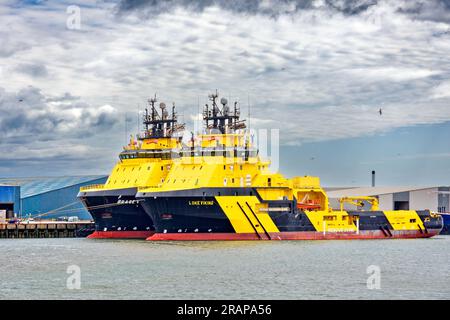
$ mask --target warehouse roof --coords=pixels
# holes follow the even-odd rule
[[[75,176],[53,177],[41,177],[19,178],[0,178],[0,184],[17,185],[21,185],[21,197],[24,198],[39,194],[72,186],[81,184],[85,184],[96,180],[105,179],[106,182],[107,176],[103,175],[91,175],[87,176]]]
[[[328,198],[339,198],[347,196],[372,196],[386,194],[403,192],[434,188],[438,188],[435,186],[386,186],[382,187],[365,187],[346,189],[341,189],[327,192]]]

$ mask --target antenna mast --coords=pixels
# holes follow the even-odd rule
[[[127,116],[127,112],[125,112],[125,120],[124,118],[125,122],[125,144],[129,143],[128,142],[128,138],[127,136],[128,132],[127,123],[128,121]]]
[[[138,102],[137,112],[138,110],[137,115],[137,130],[139,135],[140,132],[140,106]]]
[[[250,104],[249,91],[248,94],[248,100],[247,98],[248,106],[248,139],[250,143],[251,131],[251,109]]]
[[[197,128],[201,128],[201,123],[199,118],[200,100],[200,99],[198,94],[198,100],[197,109],[196,122],[197,120],[198,124],[195,124],[199,127]],[[197,132],[198,135],[201,132]]]

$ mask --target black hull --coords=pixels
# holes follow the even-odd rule
[[[135,199],[136,188],[125,189],[98,191],[91,192],[87,191],[83,191],[79,193],[78,197],[82,202],[92,216],[95,222],[95,231],[89,238],[145,238],[154,232],[154,227],[153,222],[140,205],[140,201]]]
[[[251,188],[206,188],[193,190],[174,191],[162,193],[153,193],[146,197],[144,194],[138,194],[138,199],[144,200],[141,204],[154,223],[155,233],[164,239],[174,239],[167,236],[177,234],[181,241],[186,234],[186,239],[201,238],[200,234],[219,234],[228,235],[232,238],[236,235],[236,231],[223,209],[216,199],[216,195],[224,196],[245,195],[243,196],[253,195],[257,197],[259,201],[266,202],[273,211],[269,211],[268,214],[278,230],[276,233],[255,231],[253,234],[243,235],[245,239],[259,238],[259,239],[276,237],[283,238],[279,235],[310,234],[312,238],[316,238],[317,230],[306,213],[296,208],[296,202],[287,200],[263,201],[259,196],[256,190]],[[359,216],[358,232],[368,238],[387,237],[418,237],[422,235],[425,237],[434,235],[442,229],[442,219],[436,218],[431,218],[428,210],[416,211],[423,224],[424,229],[414,230],[414,234],[397,230],[391,226],[383,211],[348,211],[350,216]],[[278,208],[288,208],[290,211],[274,211]],[[338,232],[343,236],[346,232]],[[242,208],[249,213],[248,209]],[[240,205],[245,206],[245,202]]]

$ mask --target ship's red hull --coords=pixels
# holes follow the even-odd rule
[[[387,235],[380,230],[372,230],[374,231],[346,232],[326,233],[310,231],[300,232],[287,232],[271,233],[269,234],[270,238],[265,234],[247,233],[155,233],[146,239],[150,241],[209,241],[214,240],[218,241],[239,240],[324,240],[341,240],[364,239],[385,239],[428,238],[437,235],[440,230],[430,230],[426,233],[418,230],[391,230],[392,236]]]
[[[95,231],[86,238],[95,239],[146,239],[152,236],[155,233],[152,231]]]

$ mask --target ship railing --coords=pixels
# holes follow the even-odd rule
[[[91,184],[93,185],[88,185],[80,187],[80,191],[83,191],[95,189],[102,189],[104,188],[104,184]]]
[[[160,188],[162,184],[160,184],[156,186],[147,186],[139,187],[137,188],[138,192],[144,191],[148,189],[153,189]]]

